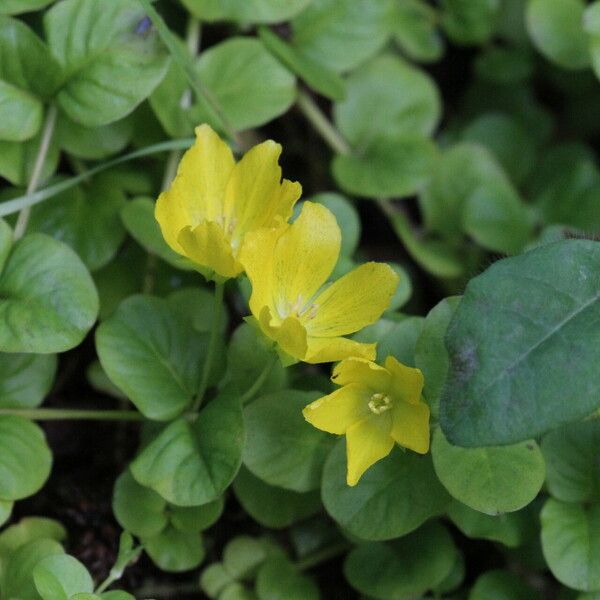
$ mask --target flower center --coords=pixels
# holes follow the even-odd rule
[[[380,393],[376,393],[371,396],[368,406],[372,413],[379,415],[386,411],[390,410],[392,407],[392,400],[386,395]]]

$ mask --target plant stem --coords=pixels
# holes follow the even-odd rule
[[[350,154],[352,150],[350,145],[324,114],[308,93],[300,89],[297,100],[297,105],[300,110],[334,152],[345,155]]]
[[[52,103],[48,108],[42,135],[31,177],[26,190],[26,196],[31,196],[37,189],[54,131],[55,127],[57,112],[57,107]],[[28,224],[31,210],[30,206],[26,206],[20,212],[14,230],[14,239],[17,240],[21,238],[25,232]]]
[[[220,329],[224,300],[224,283],[217,283],[216,281],[214,295],[214,310],[213,319],[208,348],[204,364],[200,386],[192,408],[192,412],[197,412],[201,405],[207,390],[210,376],[212,370],[218,342],[221,333]]]
[[[265,366],[253,384],[242,396],[240,400],[243,405],[251,401],[263,386],[271,372],[278,358],[275,353],[271,358],[265,365]]]
[[[296,562],[296,568],[300,571],[306,571],[324,562],[326,562],[344,553],[352,547],[348,542],[344,541],[319,550]]]
[[[82,420],[105,421],[141,421],[146,418],[139,412],[132,410],[101,410],[46,408],[30,409],[4,408],[0,410],[0,416],[18,416],[33,420],[45,421],[64,420]]]

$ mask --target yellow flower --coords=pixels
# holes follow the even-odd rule
[[[344,276],[319,293],[319,289],[326,283],[334,268],[340,252],[341,234],[334,215],[322,205],[305,201],[300,215],[293,224],[274,229],[257,231],[247,235],[240,259],[252,284],[252,293],[249,303],[251,311],[263,332],[277,343],[283,356],[310,363],[334,362],[352,356],[375,359],[375,344],[360,343],[343,337],[361,329],[377,320],[388,306],[397,286],[398,276],[387,264],[371,262],[364,264]]]
[[[270,139],[250,149],[237,164],[229,147],[207,124],[196,128],[196,142],[184,155],[171,188],[160,195],[156,204],[155,215],[167,243],[174,251],[191,260],[201,272],[213,272],[221,279],[236,277],[243,271],[238,256],[248,232],[260,228],[280,225],[290,218],[295,203],[301,195],[300,183],[281,180],[281,169],[278,162],[282,147]]]
[[[353,487],[369,467],[389,454],[396,443],[421,454],[428,453],[430,440],[429,423],[430,409],[421,399],[423,376],[420,370],[403,365],[390,355],[383,366],[360,358],[350,358],[337,365],[332,376],[332,381],[343,387],[309,405],[303,411],[305,419],[317,428],[338,435],[345,434],[347,447],[347,484]]]

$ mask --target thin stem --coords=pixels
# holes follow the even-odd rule
[[[278,358],[274,353],[270,360],[265,365],[262,371],[251,387],[242,395],[241,400],[242,405],[250,402],[263,386],[270,374]]]
[[[200,408],[208,387],[209,380],[213,366],[214,360],[219,339],[221,332],[221,316],[223,311],[224,297],[224,283],[215,283],[214,300],[214,310],[213,319],[208,348],[203,368],[200,386],[192,408],[192,412],[196,412]]]
[[[146,418],[140,413],[132,410],[99,410],[46,408],[30,409],[4,408],[0,410],[0,416],[18,416],[29,419],[43,421],[66,420],[119,421],[141,421]]]
[[[324,114],[308,93],[300,89],[297,100],[297,105],[300,110],[335,153],[347,155],[351,153],[352,149],[350,145]]]
[[[296,562],[296,568],[300,571],[306,571],[320,564],[328,561],[348,551],[351,547],[350,543],[344,541],[324,548]]]
[[[55,127],[57,112],[56,106],[52,104],[48,109],[41,139],[33,169],[26,191],[26,196],[31,196],[37,189],[54,131]],[[14,239],[18,241],[24,234],[28,224],[31,211],[31,207],[27,206],[20,211],[14,230]]]

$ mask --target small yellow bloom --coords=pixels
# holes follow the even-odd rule
[[[248,234],[240,259],[252,284],[252,293],[249,303],[251,311],[263,332],[277,343],[284,356],[310,363],[334,362],[352,356],[375,359],[375,344],[360,343],[343,337],[361,329],[377,320],[388,306],[397,286],[398,276],[387,264],[371,262],[361,265],[320,292],[320,288],[326,283],[334,268],[340,252],[341,232],[333,214],[321,204],[305,202],[300,215],[293,224],[274,229],[265,229]]]
[[[307,406],[303,412],[305,419],[318,429],[340,435],[345,434],[347,446],[347,484],[353,487],[369,467],[389,454],[395,443],[421,454],[428,453],[430,440],[429,421],[430,414],[429,407],[421,399],[423,376],[420,370],[403,365],[392,356],[388,356],[383,367],[361,358],[349,358],[337,365],[331,379],[341,388]]]
[[[184,155],[171,188],[160,195],[156,204],[155,215],[167,243],[176,252],[192,261],[201,272],[212,272],[222,279],[237,277],[244,270],[237,258],[248,232],[263,227],[273,227],[286,222],[291,216],[294,205],[301,195],[300,183],[281,180],[281,169],[278,162],[282,147],[270,139],[250,149],[237,164],[229,147],[207,124],[196,128],[196,142]]]

